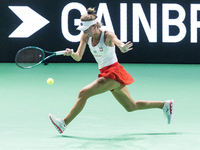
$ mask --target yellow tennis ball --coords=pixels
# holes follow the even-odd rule
[[[55,82],[54,81],[52,78],[48,78],[47,81],[48,84],[51,85]]]

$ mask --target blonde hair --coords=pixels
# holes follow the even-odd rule
[[[91,21],[96,19],[97,17],[96,13],[95,8],[91,8],[91,7],[87,9],[87,13],[88,14],[82,15],[80,19],[82,20],[80,21]],[[99,29],[102,25],[102,23],[97,22],[94,26],[97,26]]]

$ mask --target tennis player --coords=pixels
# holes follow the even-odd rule
[[[72,120],[81,112],[84,107],[86,103],[88,98],[105,92],[110,91],[119,103],[129,112],[143,109],[147,109],[158,108],[162,109],[168,120],[169,125],[173,116],[174,100],[169,100],[164,102],[152,101],[146,101],[142,100],[134,101],[131,97],[128,89],[126,85],[128,85],[134,82],[134,80],[130,74],[119,64],[115,51],[115,45],[120,49],[122,53],[126,53],[133,49],[132,46],[134,45],[130,42],[124,43],[119,40],[115,34],[109,31],[105,31],[101,29],[101,24],[97,20],[95,9],[89,8],[86,15],[81,16],[81,22],[77,30],[83,31],[79,46],[76,52],[71,49],[67,48],[64,55],[72,57],[75,61],[80,61],[85,51],[87,45],[89,46],[90,50],[98,64],[98,66],[100,73],[98,77],[95,81],[81,89],[79,93],[78,98],[75,104],[69,114],[63,119],[59,119],[50,114],[49,113],[49,117],[55,127],[59,133],[63,133],[63,132]]]

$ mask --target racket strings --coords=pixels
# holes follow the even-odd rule
[[[21,50],[17,55],[16,60],[16,62],[17,64],[22,67],[30,67],[35,65],[42,61],[44,57],[44,52],[38,49],[30,48],[26,49]]]

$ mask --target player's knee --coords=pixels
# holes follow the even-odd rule
[[[138,110],[134,108],[129,108],[125,110],[128,112],[132,112]]]
[[[125,107],[126,111],[129,112],[136,111],[137,109],[136,105],[134,104],[126,106]]]
[[[132,112],[132,109],[128,108],[126,108],[124,109],[128,112]]]
[[[79,96],[78,94],[79,99],[85,99],[85,100],[89,98],[89,94],[87,89],[84,88],[79,91]]]
[[[130,107],[127,107],[125,108],[127,112],[131,112],[135,110]]]

